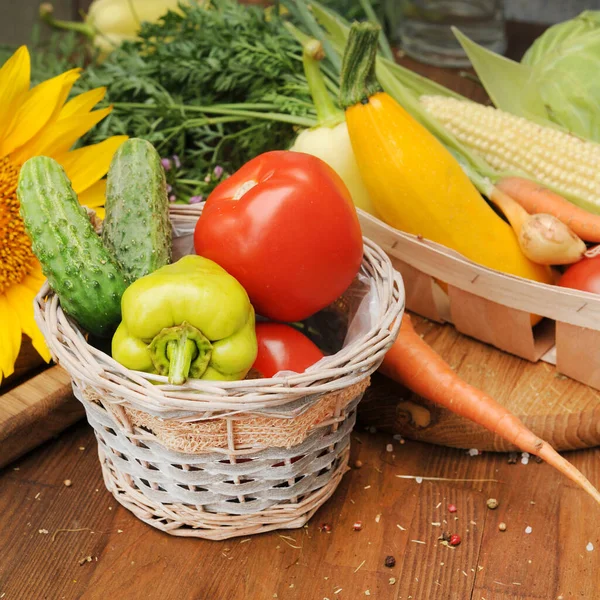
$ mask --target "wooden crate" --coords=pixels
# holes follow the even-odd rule
[[[600,391],[600,295],[540,283],[505,274],[476,264],[444,246],[398,231],[359,209],[359,217],[364,234],[377,243],[386,251],[403,277],[407,291],[407,309],[437,322],[451,322],[458,331],[521,358],[534,362],[542,359],[556,366],[558,372],[594,388]],[[531,324],[531,313],[545,318],[534,328]]]

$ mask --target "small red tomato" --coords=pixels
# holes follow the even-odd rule
[[[288,325],[277,323],[262,322],[256,324],[256,333],[258,348],[257,359],[252,367],[265,377],[271,377],[280,371],[287,370],[302,374],[307,368],[315,363],[324,356],[320,349],[308,338],[299,331]]]
[[[594,293],[600,293],[600,255],[590,258],[585,257],[578,262],[570,266],[561,277],[558,283],[560,286],[579,290]]]
[[[356,211],[347,188],[335,171],[319,158],[303,153],[287,151],[273,151],[259,155],[217,186],[210,195],[195,228],[194,241],[196,253],[217,263],[239,281],[246,290],[257,313],[274,321],[293,322],[305,319],[334,302],[349,286],[360,268],[363,254],[362,234]]]

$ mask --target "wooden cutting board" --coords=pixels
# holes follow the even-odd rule
[[[4,466],[28,451],[53,437],[84,416],[83,406],[72,395],[70,379],[67,373],[59,366],[52,366],[2,393],[0,389],[0,467]]]
[[[492,347],[460,334],[450,325],[440,325],[411,315],[417,330],[432,347],[446,360],[463,379],[491,395],[515,414],[534,432],[560,450],[600,446],[600,393],[578,382],[557,374],[555,368],[543,362],[532,363],[497,350]],[[496,451],[514,450],[510,445],[481,427],[427,402],[379,374],[375,374],[371,385],[359,407],[359,421],[362,425],[402,435],[408,438],[451,447]]]

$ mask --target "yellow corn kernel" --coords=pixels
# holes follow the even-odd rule
[[[445,127],[463,144],[480,155],[497,171],[520,171],[554,190],[582,207],[595,212],[600,212],[600,145],[550,127],[545,127],[493,107],[443,96],[422,96],[420,100],[425,109]]]

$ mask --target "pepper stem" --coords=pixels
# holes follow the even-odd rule
[[[167,356],[169,359],[169,371],[168,375],[169,383],[176,385],[183,384],[189,375],[191,364],[194,357],[195,349],[194,341],[189,340],[186,336],[183,336],[176,341],[170,341],[167,345]]]
[[[303,46],[303,66],[308,85],[317,114],[318,126],[328,127],[333,128],[344,120],[344,113],[336,107],[327,89],[320,67],[320,61],[326,56],[322,44],[318,39],[309,39]]]
[[[382,90],[376,78],[376,61],[378,50],[378,43],[380,28],[372,23],[365,22],[352,24],[344,54],[341,74],[340,97],[340,102],[343,108],[346,109],[359,103],[367,103],[369,98]]]
[[[97,32],[92,26],[84,22],[74,22],[55,19],[53,15],[53,7],[51,3],[47,2],[41,4],[39,8],[39,15],[42,21],[55,28],[74,31],[81,33],[91,39],[93,39]]]
[[[152,360],[158,374],[168,376],[169,383],[176,385],[181,385],[189,378],[200,378],[206,370],[211,359],[212,347],[209,340],[196,328],[184,321],[181,325],[163,329],[152,341],[149,347]]]

